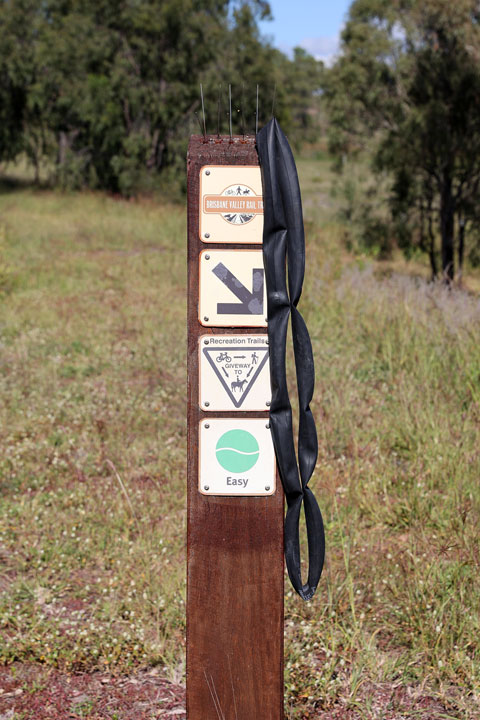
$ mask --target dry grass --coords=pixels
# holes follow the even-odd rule
[[[4,663],[36,663],[66,671],[129,673],[154,666],[175,683],[183,679],[185,542],[185,212],[183,207],[118,201],[99,195],[61,195],[16,188],[0,196],[0,482],[0,660]],[[478,648],[480,608],[479,534],[480,308],[476,296],[429,285],[413,275],[383,273],[382,266],[349,256],[341,246],[342,228],[333,218],[329,171],[324,163],[301,163],[309,241],[306,286],[302,307],[313,339],[317,373],[315,410],[320,442],[319,463],[313,485],[324,509],[328,547],[327,567],[316,599],[305,605],[289,591],[286,598],[286,717],[338,719],[479,718],[480,679]]]

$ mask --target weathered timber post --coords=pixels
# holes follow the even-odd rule
[[[192,136],[188,154],[188,544],[187,595],[187,715],[189,720],[283,720],[283,492],[277,476],[269,425],[269,378],[265,288],[262,252],[263,202],[258,158],[253,137]]]

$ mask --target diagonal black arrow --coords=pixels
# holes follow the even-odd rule
[[[252,268],[252,291],[250,292],[233,274],[223,263],[219,263],[212,271],[216,276],[241,302],[239,303],[217,303],[217,314],[246,314],[259,315],[264,313],[263,304],[264,276],[264,270],[261,268]]]

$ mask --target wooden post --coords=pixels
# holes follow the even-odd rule
[[[237,308],[238,327],[216,325],[213,318],[199,315],[199,274],[202,263],[214,261],[207,269],[212,278],[212,267],[235,271],[236,263],[216,262],[214,253],[219,250],[238,251],[237,260],[247,257],[241,251],[261,249],[261,232],[254,237],[247,228],[230,228],[224,216],[216,215],[218,233],[203,232],[200,240],[201,184],[205,166],[259,166],[254,137],[192,136],[188,156],[188,515],[187,622],[187,718],[191,720],[283,720],[283,494],[280,482],[266,473],[255,495],[212,494],[215,477],[199,486],[199,459],[201,447],[200,425],[206,436],[217,418],[239,421],[256,419],[261,432],[268,426],[268,403],[264,403],[264,409],[246,410],[248,400],[231,410],[207,410],[210,403],[199,396],[200,356],[205,344],[228,342],[223,336],[232,335],[260,350],[249,355],[255,365],[249,379],[254,376],[260,363],[262,346],[254,343],[254,336],[266,345],[266,325],[255,309],[251,327]],[[225,403],[239,404],[241,392],[249,385],[237,375],[232,387],[230,380],[222,382]],[[215,356],[205,357],[212,367],[206,369],[221,378],[223,358],[232,356],[227,343]],[[238,305],[259,302],[254,270],[246,299],[232,294],[230,300]],[[258,195],[254,201],[240,202],[240,207],[261,207]],[[216,444],[217,457],[230,450]],[[236,193],[249,195],[248,188],[239,185]],[[250,405],[254,404],[253,389],[248,396]],[[255,456],[255,449],[240,457]],[[245,222],[232,216],[229,221]],[[262,317],[267,313],[262,304]]]

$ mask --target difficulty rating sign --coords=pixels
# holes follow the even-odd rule
[[[268,419],[252,419],[214,418],[200,423],[200,456],[199,489],[201,493],[220,495],[272,495],[275,491],[275,461],[273,445],[269,428]]]
[[[200,406],[207,411],[268,410],[271,396],[268,354],[268,338],[264,335],[209,335],[200,337],[199,344],[200,388]]]
[[[204,326],[249,327],[266,327],[266,293],[262,252],[255,250],[204,250],[200,256],[200,287],[199,320]]]

